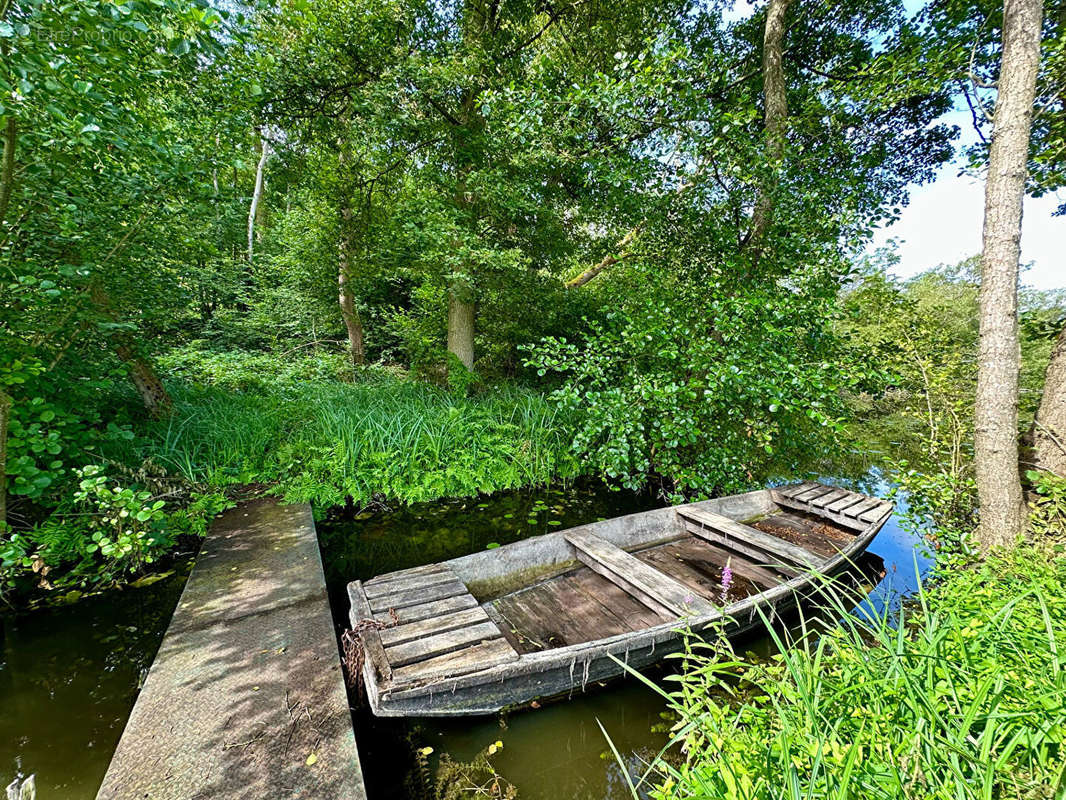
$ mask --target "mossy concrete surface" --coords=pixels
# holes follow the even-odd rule
[[[282,506],[270,500],[259,500],[228,512],[213,524],[99,791],[97,800],[166,800],[296,798],[364,800],[365,793],[311,511],[308,505]]]

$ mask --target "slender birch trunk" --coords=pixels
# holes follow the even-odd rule
[[[261,132],[260,137],[260,156],[257,164],[254,187],[248,214],[247,231],[247,259],[250,265],[253,261],[256,222],[259,218],[259,209],[263,191],[265,167],[270,154],[269,142]]]
[[[1002,55],[985,194],[981,288],[979,298],[979,334],[978,377],[975,404],[975,463],[980,512],[977,542],[985,551],[995,546],[1010,546],[1023,531],[1026,517],[1019,472],[1018,413],[1020,355],[1017,304],[1022,208],[1026,181],[1032,113],[1040,54],[1042,0],[1005,0]]]

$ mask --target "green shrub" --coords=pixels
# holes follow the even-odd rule
[[[681,658],[678,689],[667,696],[679,719],[672,740],[679,757],[660,757],[648,772],[655,798],[760,798],[1049,798],[1062,796],[1066,729],[1066,674],[1060,650],[1066,639],[1066,561],[1060,549],[1027,547],[946,576],[941,583],[920,592],[898,617],[863,607],[849,614],[853,600],[836,595],[827,608],[830,618],[843,619],[818,636],[810,624],[796,642],[774,635],[781,652],[768,660],[739,659],[726,643],[691,642]]]

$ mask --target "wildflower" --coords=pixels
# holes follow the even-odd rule
[[[728,593],[733,580],[733,573],[730,564],[732,558],[729,558],[722,571],[721,582],[721,601],[723,605],[728,603]]]

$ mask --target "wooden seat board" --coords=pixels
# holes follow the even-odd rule
[[[398,609],[389,608],[374,614],[374,618],[382,623],[401,625],[408,624],[471,608],[478,606],[477,600],[469,592],[444,599]]]
[[[466,586],[456,578],[448,582],[410,590],[369,600],[371,609],[376,613],[390,609],[398,610],[411,606],[422,605],[433,601],[440,600],[468,593]]]
[[[385,654],[392,669],[427,660],[448,653],[464,649],[503,636],[497,626],[487,618],[483,622],[424,637],[385,648]]]
[[[364,591],[367,597],[372,601],[390,596],[457,580],[456,576],[449,570],[443,570],[439,572],[409,576],[386,582],[372,585],[364,584]]]
[[[680,508],[679,514],[711,530],[724,535],[732,540],[755,546],[796,566],[804,569],[817,567],[824,559],[803,548],[721,515],[692,508]]]
[[[676,580],[649,566],[631,554],[597,536],[584,532],[573,531],[564,535],[566,539],[574,547],[579,558],[591,568],[618,584],[624,589],[654,609],[679,616],[702,615],[714,613],[714,606],[703,598],[693,596],[688,588]]]
[[[382,643],[386,648],[424,637],[472,625],[486,621],[488,617],[484,609],[479,606],[470,608],[443,615],[435,615],[418,621],[383,629],[380,633]]]
[[[497,665],[519,659],[519,655],[504,638],[500,637],[466,648],[412,664],[396,668],[392,674],[392,688],[411,683],[457,677],[490,668]]]

